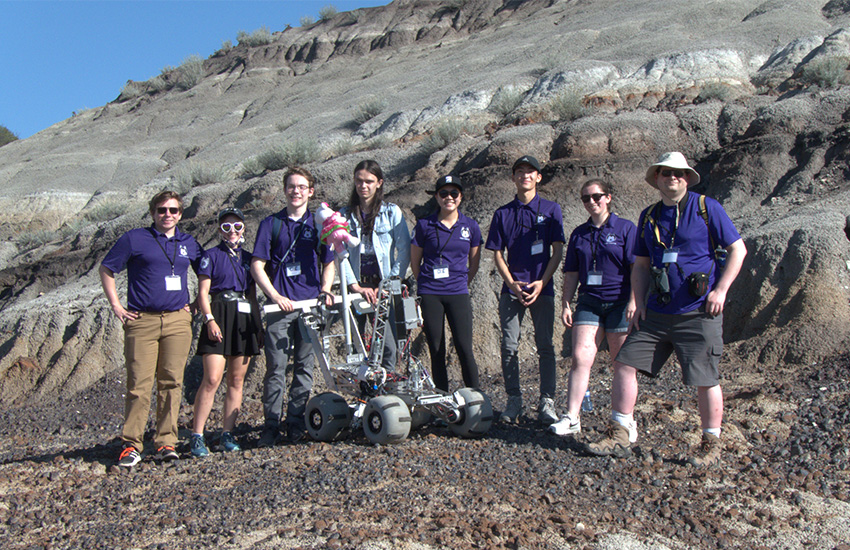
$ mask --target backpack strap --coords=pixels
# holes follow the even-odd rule
[[[709,237],[712,252],[716,249],[715,241],[712,236],[709,222],[709,218],[706,206],[706,195],[699,195],[699,208],[698,210],[699,214],[703,219],[706,225]]]

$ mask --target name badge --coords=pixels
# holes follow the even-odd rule
[[[182,287],[182,284],[180,276],[175,275],[165,276],[165,291],[180,291]]]
[[[449,265],[444,264],[434,266],[434,274],[433,272],[434,279],[444,279],[449,277]]]
[[[678,257],[678,249],[666,249],[663,254],[662,263],[667,264],[676,262]]]
[[[238,312],[240,313],[251,314],[251,303],[246,300],[237,300],[237,306]]]
[[[296,262],[292,262],[285,265],[285,272],[287,277],[293,277],[301,275],[301,264]]]
[[[537,240],[532,243],[531,248],[531,255],[536,255],[544,253],[544,244],[542,240]]]
[[[602,284],[603,272],[599,271],[589,271],[587,278],[587,286],[598,286]]]

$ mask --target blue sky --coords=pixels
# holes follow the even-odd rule
[[[238,30],[251,32],[265,25],[271,32],[283,30],[287,24],[299,27],[302,16],[317,18],[320,9],[331,4],[340,12],[388,4],[388,0],[8,0],[0,0],[0,123],[21,138],[25,138],[69,117],[76,111],[101,106],[115,99],[128,79],[144,80],[157,75],[166,65],[177,66],[191,54],[206,59],[228,39],[235,45]]]

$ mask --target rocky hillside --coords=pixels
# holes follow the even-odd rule
[[[390,199],[403,207],[411,223],[432,208],[423,192],[440,173],[459,173],[468,185],[463,209],[487,228],[493,210],[513,197],[508,168],[515,157],[528,152],[547,162],[541,194],[563,205],[567,233],[586,218],[576,192],[586,178],[599,175],[614,182],[619,213],[632,219],[655,198],[641,176],[660,151],[681,150],[695,162],[704,180],[698,190],[722,201],[742,232],[750,252],[725,317],[731,375],[782,365],[812,364],[848,349],[850,264],[845,228],[850,206],[848,176],[850,88],[843,85],[850,56],[850,0],[611,1],[607,0],[398,0],[386,6],[343,13],[309,27],[285,29],[258,46],[245,42],[146,81],[131,81],[109,105],[82,112],[27,139],[0,148],[0,406],[75,394],[121,368],[121,331],[100,291],[95,268],[111,244],[126,229],[146,224],[145,201],[161,188],[178,188],[188,199],[182,227],[208,245],[213,237],[213,215],[225,203],[246,209],[250,228],[281,207],[280,177],[287,161],[304,163],[318,176],[320,198],[339,206],[347,195],[352,167],[363,158],[376,158],[385,168]],[[474,287],[478,359],[486,373],[499,374],[495,308],[499,279],[487,254]]]

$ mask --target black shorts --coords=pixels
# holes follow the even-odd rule
[[[259,355],[262,347],[263,331],[259,313],[259,307],[256,302],[252,303],[252,310],[251,314],[238,312],[238,303],[235,299],[231,301],[212,301],[211,310],[215,319],[221,330],[223,338],[222,342],[217,342],[210,340],[206,324],[202,325],[196,352],[197,356],[209,354],[228,356],[252,356]]]
[[[723,348],[722,331],[722,314],[716,317],[697,311],[674,315],[663,314],[647,310],[646,319],[640,321],[640,330],[630,333],[616,358],[618,362],[628,365],[649,376],[656,377],[674,350],[681,365],[683,382],[687,385],[710,387],[719,384],[719,363]]]

